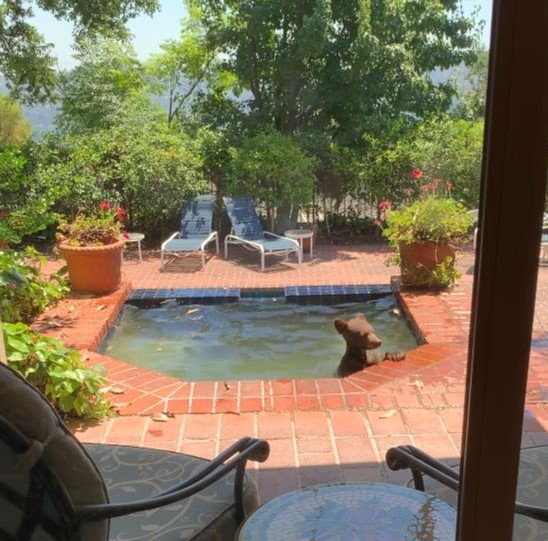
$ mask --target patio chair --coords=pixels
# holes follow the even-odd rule
[[[201,254],[202,269],[205,265],[205,249],[206,245],[215,240],[216,246],[216,252],[219,253],[219,246],[218,235],[216,231],[212,231],[212,221],[213,211],[215,204],[215,197],[212,195],[203,195],[184,202],[182,207],[180,231],[174,233],[165,241],[161,244],[161,266],[163,266],[164,255],[167,253],[177,256],[186,255],[199,251]]]
[[[211,461],[173,452],[123,445],[91,444],[81,445],[65,426],[45,397],[8,366],[0,363],[0,539],[16,539],[20,541],[60,541],[71,540],[94,541],[110,539],[138,540],[232,540],[239,524],[258,504],[256,485],[244,472],[247,460],[264,461],[269,456],[268,442],[251,438],[242,438]]]
[[[288,257],[289,253],[296,252],[299,264],[302,260],[301,248],[298,241],[263,230],[253,202],[249,196],[239,196],[237,197],[223,197],[227,212],[232,225],[231,233],[225,237],[225,258],[228,258],[228,243],[240,244],[248,248],[259,251],[261,256],[261,270],[265,271],[265,255],[284,255]]]
[[[517,541],[543,541],[548,539],[548,445],[521,449],[517,493],[517,500],[515,504],[515,513],[513,539]],[[457,493],[459,485],[459,475],[457,465],[452,467],[434,458],[428,454],[413,446],[408,445],[391,448],[386,452],[386,463],[391,470],[411,469],[413,485],[416,489],[427,492],[441,498],[454,507],[457,508]]]

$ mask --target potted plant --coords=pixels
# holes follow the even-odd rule
[[[447,287],[452,285],[459,276],[459,272],[455,269],[456,247],[467,238],[474,219],[465,207],[450,197],[448,192],[441,197],[439,190],[439,181],[427,186],[430,190],[421,190],[428,194],[396,210],[386,210],[386,226],[382,233],[391,246],[395,248],[397,253],[387,261],[391,264],[399,262],[402,276],[402,285],[422,287]],[[446,189],[450,191],[450,183],[445,183]]]
[[[63,257],[66,261],[72,289],[77,292],[88,293],[109,293],[114,291],[119,287],[121,280],[121,254],[125,241],[120,238],[123,221],[125,217],[125,210],[120,207],[111,207],[108,202],[104,202],[99,205],[98,211],[91,215],[80,214],[70,223],[61,223],[58,228],[57,235],[58,247]]]

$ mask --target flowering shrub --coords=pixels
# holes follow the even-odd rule
[[[421,169],[412,169],[410,176],[416,181],[415,193],[419,195],[415,200],[397,210],[387,210],[390,205],[386,206],[386,226],[382,234],[396,250],[396,254],[387,260],[387,264],[402,264],[402,250],[408,251],[413,243],[422,243],[426,241],[453,247],[467,238],[473,223],[474,219],[464,206],[450,197],[452,185],[439,179],[428,180]],[[454,251],[452,255],[428,265],[419,262],[411,268],[403,261],[407,281],[411,275],[414,285],[429,287],[433,285],[445,287],[453,284],[459,273],[454,267]],[[413,190],[408,194],[412,198]]]
[[[79,214],[72,223],[61,223],[58,228],[57,235],[57,240],[59,243],[68,244],[72,246],[98,246],[111,244],[115,242],[119,239],[126,213],[121,206],[113,207],[107,202],[102,202],[99,206],[98,211],[92,215]]]
[[[398,210],[393,210],[387,213],[387,226],[382,233],[392,246],[398,247],[401,242],[409,243],[428,240],[435,242],[451,241],[455,243],[465,238],[473,223],[473,218],[462,205],[450,198],[440,198],[434,195],[430,195],[424,199],[418,200]]]

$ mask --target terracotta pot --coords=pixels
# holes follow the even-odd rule
[[[65,244],[59,245],[59,249],[67,263],[70,282],[73,291],[85,293],[110,293],[118,289],[121,281],[121,253],[125,242],[121,240],[111,244],[103,246],[78,247]]]
[[[442,284],[433,279],[432,271],[449,257],[451,261],[450,269],[454,269],[455,251],[447,241],[441,243],[437,243],[430,241],[422,241],[411,243],[400,243],[399,248],[401,263],[402,285],[408,286],[429,287],[436,287],[445,286],[448,284]]]

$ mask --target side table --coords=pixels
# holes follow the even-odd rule
[[[344,484],[317,485],[284,494],[266,503],[246,519],[239,529],[236,541],[273,541],[306,540],[327,541],[334,540],[357,541],[402,541],[410,539],[415,541],[452,540],[456,535],[456,510],[440,499],[417,490],[401,486],[381,483]]]
[[[142,255],[141,242],[146,236],[142,233],[133,232],[135,233],[125,233],[119,237],[127,243],[137,243],[138,253],[140,262],[144,261],[143,260]],[[122,260],[123,258],[123,250],[122,252]]]
[[[301,249],[301,253],[304,257],[304,240],[309,238],[310,254],[310,259],[313,259],[313,251],[314,231],[307,229],[292,229],[290,230],[286,230],[283,234],[287,237],[298,241],[300,245]]]

